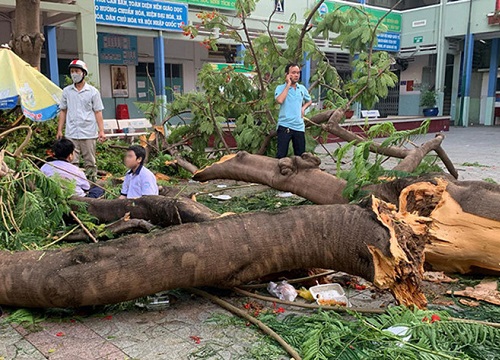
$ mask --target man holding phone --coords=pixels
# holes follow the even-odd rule
[[[303,118],[306,110],[312,103],[310,94],[304,86],[298,83],[300,78],[300,66],[294,63],[290,63],[285,67],[286,80],[285,84],[277,86],[275,93],[275,101],[281,105],[278,120],[277,139],[278,143],[277,148],[277,158],[282,158],[287,156],[290,140],[292,141],[294,151],[294,155],[299,156],[305,152],[305,126]]]

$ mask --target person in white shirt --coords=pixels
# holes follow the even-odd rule
[[[122,188],[120,198],[138,198],[147,195],[158,195],[159,191],[155,175],[148,169],[144,165],[146,153],[145,149],[141,146],[137,145],[133,145],[128,148],[124,162],[129,171],[127,171]]]
[[[102,111],[104,108],[99,91],[84,80],[88,73],[86,64],[80,60],[73,60],[69,66],[70,73],[73,84],[65,87],[63,91],[60,106],[60,111],[58,124],[57,139],[63,138],[63,130],[65,127],[65,136],[74,142],[76,151],[73,160],[74,165],[79,165],[80,155],[83,158],[85,171],[88,178],[92,181],[96,181],[97,174],[96,157],[96,139],[102,142],[106,140],[104,128]]]

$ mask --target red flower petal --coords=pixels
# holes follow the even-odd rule
[[[197,336],[190,336],[190,337],[196,344],[200,344],[201,342],[201,338]]]
[[[112,319],[112,315],[108,315],[104,317],[103,320],[111,320]]]
[[[61,337],[65,335],[63,332],[60,332],[56,333],[56,336]]]
[[[439,321],[442,319],[438,316],[440,315],[434,314],[431,317],[431,323],[433,323],[437,321]]]

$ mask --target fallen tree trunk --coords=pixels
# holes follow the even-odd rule
[[[313,267],[330,268],[364,277],[380,288],[389,289],[401,304],[424,307],[427,301],[420,288],[420,280],[423,273],[423,254],[427,220],[414,215],[403,216],[395,211],[393,205],[374,199],[371,208],[362,208],[356,205],[340,205],[295,207],[278,213],[259,213],[231,216],[207,222],[181,225],[144,235],[135,234],[107,242],[49,251],[0,252],[0,304],[27,307],[72,307],[113,303],[133,299],[167,289],[200,286],[232,287],[269,274],[292,269]]]
[[[145,196],[135,199],[116,199],[110,200],[75,197],[75,200],[87,204],[87,211],[102,223],[110,223],[118,220],[129,214],[130,218],[146,220],[152,224],[164,227],[186,223],[195,222],[202,222],[212,220],[221,215],[203,205],[187,198],[181,197],[177,198],[173,197],[157,196]],[[74,211],[78,210],[77,206],[74,206]]]
[[[304,153],[301,157],[295,156],[287,158],[277,159],[264,156],[250,154],[246,152],[240,152],[236,154],[226,155],[218,162],[196,172],[192,178],[197,181],[206,181],[216,179],[230,179],[249,182],[254,182],[270,186],[278,190],[289,191],[308,199],[317,204],[340,204],[349,202],[341,195],[346,183],[345,181],[323,171],[319,168],[320,162],[319,158],[308,153]]]
[[[426,248],[426,261],[437,271],[457,271],[461,273],[475,272],[500,274],[500,239],[498,235],[500,228],[500,186],[478,181],[460,182],[445,174],[429,174],[421,177],[404,178],[366,187],[365,190],[379,198],[394,204],[399,204],[400,211],[409,213],[416,212],[432,221],[432,229]],[[341,195],[346,182],[313,166],[315,158],[308,154],[302,156],[279,160],[245,153],[239,153],[224,158],[219,162],[197,172],[193,179],[200,181],[221,178],[261,183],[283,191],[290,191],[318,204],[331,204],[348,202]],[[288,167],[283,164],[293,164]],[[304,161],[308,166],[303,166]]]

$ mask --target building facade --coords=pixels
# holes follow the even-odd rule
[[[151,101],[155,96],[171,101],[174,93],[195,90],[197,73],[205,63],[233,62],[239,46],[221,35],[219,51],[209,51],[198,43],[205,34],[201,32],[200,37],[192,39],[183,35],[181,29],[182,24],[196,24],[200,21],[195,15],[201,11],[214,8],[230,17],[234,15],[234,0],[173,0],[169,1],[149,0],[90,0],[69,1],[41,2],[42,21],[46,38],[41,70],[62,87],[70,60],[80,58],[89,65],[91,82],[99,86],[106,107],[105,118],[115,118],[117,105],[127,104],[132,117],[142,117],[141,111],[135,103]],[[387,20],[389,31],[379,38],[379,48],[391,52],[396,60],[393,71],[399,75],[399,84],[376,107],[383,116],[413,116],[422,114],[419,107],[420,89],[424,86],[437,90],[440,115],[449,115],[456,125],[495,124],[495,109],[500,110],[500,104],[497,100],[497,89],[500,97],[500,83],[497,79],[500,30],[500,18],[497,14],[500,0],[423,0],[413,1],[373,0],[360,5],[360,1],[326,1],[321,11],[332,11],[342,3],[363,6],[376,17],[383,16],[391,8],[397,5]],[[275,38],[283,44],[284,30],[277,29],[295,14],[300,18],[306,11],[314,6],[317,0],[260,0],[249,22],[250,34],[256,37],[264,28],[264,23],[276,8],[271,24]],[[348,76],[351,70],[349,54],[330,42],[318,39],[318,43],[341,74]],[[0,43],[8,42],[13,28],[15,0],[0,0]],[[315,64],[307,63],[305,74],[313,72]]]

